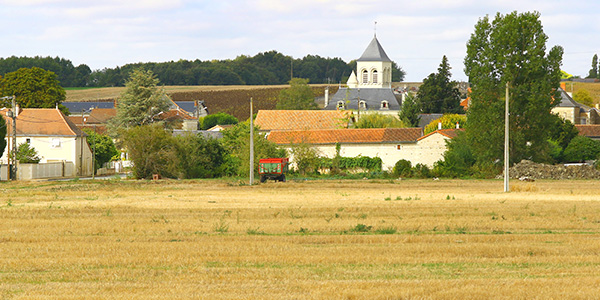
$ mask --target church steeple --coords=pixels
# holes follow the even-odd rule
[[[365,50],[362,55],[357,61],[376,61],[391,62],[391,60],[387,55],[377,39],[375,35],[372,40]]]

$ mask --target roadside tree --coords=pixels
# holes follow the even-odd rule
[[[88,135],[87,142],[90,147],[94,152],[94,170],[101,168],[104,163],[111,161],[111,159],[119,153],[119,152],[115,146],[113,140],[107,135],[98,133],[93,130],[89,129],[84,129],[84,132]]]
[[[437,73],[433,73],[423,80],[423,84],[419,88],[417,95],[417,102],[423,113],[459,113],[462,109],[460,105],[460,94],[456,82],[451,80],[451,76],[450,67],[446,56],[444,54]]]
[[[548,129],[552,124],[551,110],[557,103],[552,99],[559,99],[558,90],[561,74],[561,65],[563,50],[560,46],[555,46],[546,54],[547,35],[543,31],[539,12],[528,12],[520,14],[514,12],[506,15],[497,14],[492,22],[487,16],[479,20],[467,44],[467,54],[464,60],[465,68],[472,90],[466,130],[468,140],[478,163],[491,163],[501,164],[503,159],[504,139],[504,131],[505,87],[508,82],[510,101],[510,155],[511,163],[527,159],[538,161],[548,160]]]

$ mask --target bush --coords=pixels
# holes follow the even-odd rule
[[[417,164],[413,167],[412,172],[416,178],[430,178],[432,177],[432,173],[428,166],[423,164],[419,164],[421,163]]]
[[[411,177],[412,174],[411,163],[410,161],[404,159],[398,160],[394,166],[393,171],[394,176],[401,177]]]
[[[36,164],[40,162],[42,160],[41,159],[38,155],[37,151],[28,143],[23,143],[18,145],[16,155],[16,160],[20,162],[21,163],[32,163]]]
[[[95,163],[94,170],[101,168],[104,163],[111,161],[111,159],[119,154],[119,153],[114,144],[112,139],[108,135],[100,134],[92,130],[88,129],[84,129],[84,133],[88,134],[87,141],[89,146],[94,152],[94,159]]]
[[[213,178],[221,176],[223,172],[223,165],[226,153],[223,147],[218,140],[214,139],[206,138],[200,135],[189,134],[174,138],[175,146],[175,151],[177,160],[171,163],[177,164],[171,168],[177,170],[178,177],[187,179],[194,178]]]
[[[467,141],[467,138],[465,134],[459,133],[459,135],[451,140],[447,141],[447,149],[443,156],[443,160],[435,163],[433,172],[436,176],[453,178],[469,176],[473,174],[472,168],[474,165],[476,160]]]
[[[219,112],[219,113],[209,115],[200,119],[200,127],[202,130],[206,130],[211,128],[217,125],[225,125],[236,124],[239,122],[237,118],[233,116],[223,112]]]
[[[176,168],[174,168],[172,163],[176,158],[174,146],[174,141],[171,133],[166,131],[160,123],[155,124],[133,127],[124,132],[124,143],[128,151],[130,159],[133,163],[132,171],[135,178],[139,178],[151,179],[153,174],[159,174],[164,177],[173,177],[176,173]]]
[[[592,160],[597,159],[600,153],[600,142],[596,141],[584,136],[578,136],[573,138],[569,144],[564,151],[564,161],[569,162],[582,162],[586,160]]]

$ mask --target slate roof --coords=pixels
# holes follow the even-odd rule
[[[62,102],[61,104],[68,108],[71,115],[81,114],[82,110],[87,113],[93,108],[104,108],[102,109],[110,108],[114,108],[114,101],[110,101],[76,102]]]
[[[409,142],[416,142],[419,137],[423,134],[422,128],[378,128],[374,129],[348,129],[326,130],[320,130],[272,131],[267,137],[268,140],[280,145],[284,145],[298,143],[321,144],[333,144],[337,143],[354,144],[390,143]]]
[[[592,138],[599,138],[600,136],[600,125],[575,125],[575,126],[578,130],[580,135]]]
[[[60,110],[47,108],[26,108],[21,110],[16,120],[16,128],[17,136],[61,136],[65,137],[84,136],[88,136],[65,116]],[[12,122],[10,118],[6,117],[7,109],[0,110],[8,124],[7,130],[12,130]]]
[[[271,131],[274,130],[299,130],[322,129],[336,129],[347,128],[351,112],[346,111],[308,110],[259,110],[256,118],[254,124],[260,127],[261,130]]]
[[[589,111],[591,108],[585,105],[579,103],[574,100],[573,99],[564,89],[560,88],[559,87],[559,91],[561,96],[561,100],[557,106],[558,107],[577,107],[586,111]]]
[[[444,116],[442,115],[444,114],[431,113],[433,114],[420,114],[420,117],[418,127],[424,128],[426,126],[434,120],[438,119]]]
[[[340,88],[331,98],[325,110],[337,110],[337,105],[338,101],[343,101],[346,105],[346,109],[358,110],[358,97],[361,101],[365,101],[368,110],[373,111],[381,111],[394,110],[399,111],[401,107],[401,102],[396,97],[391,88],[366,88],[360,89],[344,88]],[[388,102],[388,109],[381,109],[381,102],[384,100]]]
[[[378,61],[391,62],[391,59],[388,57],[383,48],[380,44],[376,37],[374,37],[361,56],[357,61]]]

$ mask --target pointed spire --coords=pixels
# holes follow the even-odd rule
[[[359,61],[382,61],[391,62],[391,60],[387,55],[382,47],[378,41],[376,37],[374,37],[362,55],[358,60]]]

